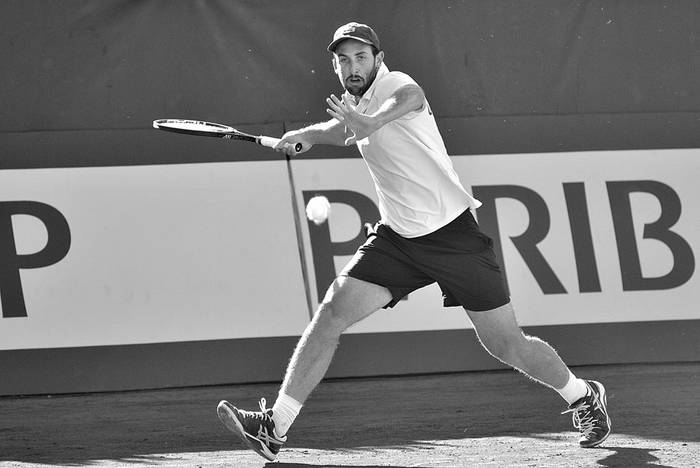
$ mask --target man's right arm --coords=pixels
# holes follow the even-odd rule
[[[345,146],[345,142],[347,138],[347,132],[344,124],[335,119],[307,126],[298,130],[291,131],[284,134],[280,142],[275,148],[279,150],[292,151],[292,154],[298,154],[307,151],[315,144],[323,144],[339,146]],[[302,150],[297,153],[293,150],[297,143],[302,143]]]

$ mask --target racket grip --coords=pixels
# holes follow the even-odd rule
[[[274,148],[281,140],[276,138],[265,136],[259,136],[259,143],[263,146]],[[300,142],[295,145],[295,151],[298,152],[302,151],[303,146]]]

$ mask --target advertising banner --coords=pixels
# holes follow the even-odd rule
[[[12,170],[0,171],[0,233],[2,318],[0,322],[0,349],[26,349],[288,336],[300,335],[329,284],[365,238],[363,225],[380,219],[373,186],[362,158],[293,160],[292,167],[297,203],[294,213],[286,164],[279,161],[121,167]],[[476,213],[482,229],[494,239],[497,253],[502,259],[518,317],[522,326],[697,319],[699,285],[696,263],[700,232],[697,177],[700,173],[699,150],[648,151],[459,156],[452,158],[462,181],[484,204]],[[443,308],[439,288],[434,285],[412,293],[392,309],[382,310],[350,329],[349,333],[464,329],[470,323],[460,307]],[[304,218],[304,203],[317,194],[331,200],[331,216],[319,227]],[[300,221],[302,249],[298,244],[295,218]],[[304,255],[307,281],[299,258]]]

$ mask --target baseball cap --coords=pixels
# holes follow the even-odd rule
[[[347,39],[353,39],[376,47],[376,49],[381,50],[379,38],[373,29],[369,26],[365,24],[355,22],[351,22],[339,27],[335,32],[332,41],[328,46],[327,51],[334,52],[339,43]]]

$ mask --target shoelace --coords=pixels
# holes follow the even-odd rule
[[[572,411],[572,420],[574,427],[578,429],[584,437],[588,437],[593,433],[596,428],[594,415],[590,405],[585,401],[576,407],[568,409],[561,413],[561,415]],[[599,401],[595,395],[593,395],[593,405],[598,409],[600,409]]]
[[[252,411],[238,410],[243,416],[252,418],[256,419],[260,419],[264,421],[272,421],[270,413],[270,410],[266,408],[266,398],[261,398],[259,402],[260,412]]]

